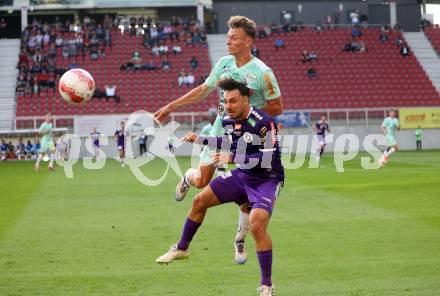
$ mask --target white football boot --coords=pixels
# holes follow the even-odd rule
[[[185,177],[186,179],[185,175],[181,180],[176,187],[175,196],[176,201],[182,201],[185,197],[190,188],[190,185],[186,182]]]
[[[274,296],[276,291],[274,285],[270,286],[262,285],[256,290],[259,292],[259,296]]]
[[[240,241],[235,241],[234,245],[235,249],[235,262],[238,264],[245,264],[247,260],[247,251],[245,245],[245,241],[243,240],[238,240]]]
[[[169,250],[163,255],[157,258],[156,261],[157,263],[166,264],[170,263],[174,260],[183,259],[188,257],[190,253],[189,249],[185,250],[181,250],[177,248],[177,244],[171,246]]]

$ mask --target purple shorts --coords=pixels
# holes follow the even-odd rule
[[[283,185],[283,181],[278,179],[263,178],[244,173],[237,169],[235,169],[216,178],[210,182],[210,187],[221,203],[235,202],[239,205],[249,202],[252,209],[259,208],[266,210],[271,215],[277,197]]]

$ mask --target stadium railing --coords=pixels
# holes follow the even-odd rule
[[[393,107],[381,108],[352,108],[330,109],[299,109],[284,110],[284,114],[288,114],[293,112],[298,113],[305,113],[311,123],[319,119],[321,115],[326,115],[330,124],[334,126],[343,126],[347,127],[356,126],[363,126],[366,128],[380,124],[386,116],[388,110],[393,109],[399,110],[399,107]],[[176,112],[170,114],[168,120],[177,122],[185,129],[196,131],[200,129],[207,121],[209,116],[209,112]],[[37,129],[43,120],[42,116],[20,116],[15,118],[14,127],[15,130],[30,129]],[[75,122],[75,119],[79,117],[86,118],[93,118],[95,115],[65,115],[59,116],[53,115],[54,128],[68,128],[72,133]],[[430,108],[424,105],[423,108]],[[119,114],[122,115],[130,115],[128,114]]]

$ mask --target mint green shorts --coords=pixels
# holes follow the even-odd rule
[[[397,145],[397,142],[394,136],[387,135],[386,138],[386,143],[387,147],[391,147]]]
[[[222,125],[222,121],[223,117],[221,116],[217,116],[217,117],[210,132],[209,136],[215,137],[219,137],[224,135],[224,129]],[[215,153],[216,149],[211,149],[206,146],[205,146],[200,154],[200,163],[203,165],[209,165],[213,163],[213,158],[212,160],[211,154]]]

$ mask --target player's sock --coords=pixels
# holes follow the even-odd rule
[[[387,156],[389,156],[397,150],[393,147],[391,147],[387,153]]]
[[[260,283],[261,285],[272,286],[271,276],[272,264],[272,250],[266,250],[268,251],[264,251],[256,252],[257,254],[261,272],[261,279]]]
[[[39,154],[36,161],[36,166],[40,166],[39,165],[43,157],[42,154]]]
[[[324,151],[324,148],[321,148],[320,151],[320,157],[321,157]]]
[[[53,165],[55,158],[55,154],[51,154],[50,157],[49,167],[53,167]]]
[[[187,218],[184,226],[181,238],[178,244],[177,245],[178,249],[182,250],[186,250],[194,236],[201,224],[195,222]]]
[[[246,213],[240,210],[239,211],[239,220],[237,232],[235,240],[238,241],[244,241],[247,233],[249,229],[249,213]]]

